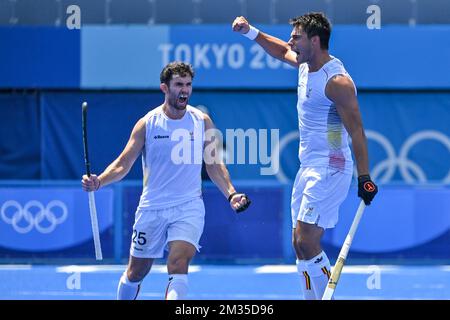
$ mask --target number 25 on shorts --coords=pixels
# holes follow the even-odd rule
[[[146,232],[138,232],[137,230],[133,230],[133,234],[132,241],[134,244],[137,244],[142,246],[146,244],[147,241],[145,237]]]

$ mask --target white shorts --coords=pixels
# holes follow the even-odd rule
[[[130,254],[135,257],[142,258],[162,258],[164,255],[164,249],[168,250],[168,243],[175,240],[182,240],[191,243],[199,251],[200,248],[199,241],[203,231],[204,225],[205,210],[202,198],[198,198],[176,206],[157,210],[149,210],[138,208],[133,229],[132,241],[130,250]]]
[[[291,212],[293,228],[295,229],[298,221],[310,224],[315,224],[325,229],[335,227],[338,221],[338,213],[339,207],[347,196],[352,178],[352,174],[342,172],[329,167],[308,167],[301,168],[297,174],[292,191],[291,208]]]

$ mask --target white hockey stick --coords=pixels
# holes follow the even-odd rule
[[[347,235],[344,243],[340,251],[337,262],[336,262],[324,293],[322,300],[331,300],[337,285],[351,245],[356,231],[363,213],[366,206],[363,200],[361,202],[352,223],[351,227]]]

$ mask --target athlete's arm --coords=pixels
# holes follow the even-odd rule
[[[215,127],[211,119],[208,115],[204,114],[205,132],[209,132],[206,134],[207,138],[205,141],[205,148],[206,152],[204,154],[205,167],[208,174],[212,181],[216,184],[219,189],[224,195],[227,198],[236,191],[233,185],[232,185],[228,170],[222,160],[222,158],[213,153],[220,152],[219,147],[218,135],[211,135]],[[208,139],[209,136],[212,139]]]
[[[254,39],[267,53],[273,57],[289,64],[295,67],[299,66],[296,59],[297,55],[294,51],[292,51],[288,43],[280,39],[265,33],[259,30],[258,36]],[[238,32],[242,34],[246,34],[250,29],[250,24],[244,17],[240,16],[235,19],[232,25],[233,31]]]
[[[114,160],[104,171],[100,176],[91,175],[89,179],[86,175],[83,176],[82,185],[84,190],[89,191],[98,190],[100,186],[105,186],[109,184],[120,180],[127,175],[135,161],[142,151],[145,141],[145,121],[143,117],[135,124],[128,142],[124,149],[117,159]]]
[[[210,134],[216,129],[210,117],[204,113],[205,132],[208,132],[207,137],[211,135],[212,139],[205,139],[205,148],[206,152],[204,152],[205,168],[210,178],[229,201],[232,208],[238,212],[247,208],[250,202],[247,196],[241,193],[237,193],[231,181],[229,173],[221,157],[219,157],[209,154],[212,149],[215,152],[220,152],[219,147],[218,135]]]
[[[363,126],[358,103],[353,82],[348,77],[341,75],[337,75],[328,81],[325,91],[327,97],[334,102],[337,111],[347,131],[352,139],[352,144],[357,166],[358,176],[369,174],[367,142]]]
[[[363,200],[366,205],[369,205],[377,193],[378,188],[369,175],[367,140],[365,135],[353,82],[347,77],[342,75],[338,75],[329,80],[326,87],[325,92],[328,98],[333,101],[345,127],[352,139],[352,144],[357,166],[358,176],[358,196]]]
[[[287,42],[275,37],[260,31],[256,39],[255,40],[267,53],[273,57],[291,65],[295,67],[299,66],[296,59],[297,55],[294,51],[291,50]]]

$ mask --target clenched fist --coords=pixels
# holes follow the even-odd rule
[[[246,18],[242,16],[236,17],[232,24],[232,30],[239,33],[244,34],[248,33],[250,29],[250,25]]]
[[[246,194],[242,193],[234,192],[228,198],[228,200],[232,209],[239,213],[244,211],[250,206],[251,202],[249,198]]]

